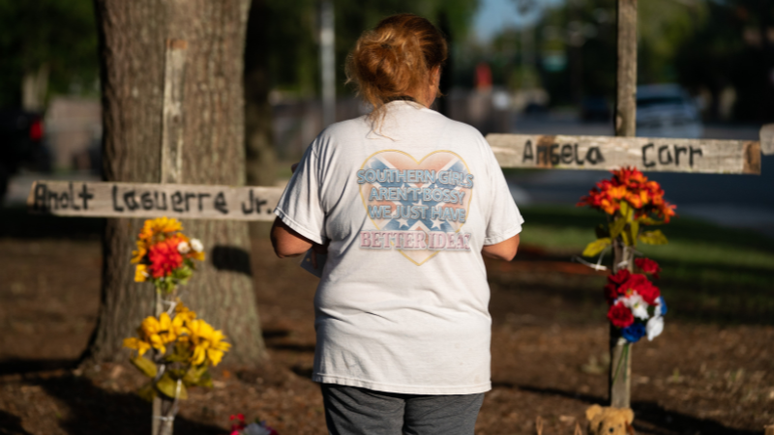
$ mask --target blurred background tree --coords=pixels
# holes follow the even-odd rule
[[[771,122],[774,118],[774,2],[767,0],[649,0],[639,2],[638,80],[640,84],[678,83],[700,99],[706,106],[705,117],[706,121]],[[615,0],[566,0],[552,3],[532,0],[512,0],[522,15],[536,15],[535,19],[519,27],[506,28],[488,41],[468,41],[464,47],[465,55],[459,74],[462,79],[458,83],[472,86],[474,66],[483,61],[491,65],[495,84],[514,90],[536,83],[548,92],[552,106],[578,106],[584,99],[600,97],[612,102],[615,88]],[[529,62],[530,47],[524,47],[525,40],[535,45],[534,62]],[[532,34],[531,39],[524,39],[525,34]]]
[[[680,83],[697,93],[704,89],[710,96],[707,114],[710,120],[729,119],[750,122],[771,122],[774,118],[774,2],[767,0],[746,0],[728,1],[715,0],[704,2],[705,11],[701,26],[689,35],[675,51],[674,62]],[[729,107],[728,100],[736,100]]]
[[[97,36],[92,0],[36,0],[32,1],[0,0],[0,51],[2,58],[0,65],[0,107],[22,107],[29,110],[43,110],[48,93],[69,93],[98,95],[98,81]]]

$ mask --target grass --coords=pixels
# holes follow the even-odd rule
[[[678,317],[693,320],[738,323],[759,323],[774,324],[774,296],[771,291],[774,278],[774,241],[756,232],[726,228],[689,218],[679,218],[660,228],[669,237],[669,244],[658,246],[640,244],[636,247],[642,254],[659,262],[663,270],[657,283]],[[570,207],[522,207],[525,222],[521,243],[538,247],[555,254],[571,256],[580,254],[587,243],[595,240],[594,227],[604,221],[604,216],[598,212]]]

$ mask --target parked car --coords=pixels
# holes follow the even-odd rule
[[[694,100],[678,85],[672,84],[637,86],[637,109],[636,130],[637,136],[646,137],[696,138],[702,138],[703,128],[699,110]]]
[[[17,110],[2,110],[0,114],[0,204],[7,190],[9,178],[24,166],[34,170],[46,172],[51,170],[51,161],[50,156],[43,144],[43,120],[41,114]]]

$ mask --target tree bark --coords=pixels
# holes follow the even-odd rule
[[[180,183],[244,185],[244,113],[242,84],[244,41],[249,0],[223,0],[215,2],[204,0],[95,0],[99,30],[104,135],[103,139],[104,175],[106,181],[159,182],[161,174],[162,117],[165,49],[167,38],[187,40],[187,58],[183,89],[183,117],[182,138],[184,145]],[[183,222],[185,235],[201,239],[207,251],[207,261],[200,264],[189,284],[179,289],[183,301],[203,319],[224,332],[233,346],[223,361],[232,364],[255,364],[265,357],[250,269],[250,247],[247,224],[229,221],[187,220]],[[154,290],[151,284],[138,284],[133,281],[134,267],[128,261],[143,220],[136,219],[108,219],[103,240],[103,279],[99,320],[85,357],[92,361],[123,360],[126,356],[121,347],[123,338],[132,336],[143,318],[154,314]]]

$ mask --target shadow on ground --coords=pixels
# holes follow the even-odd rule
[[[67,375],[61,377],[42,380],[35,382],[49,394],[59,399],[69,407],[66,418],[60,421],[60,426],[70,434],[74,435],[103,434],[126,434],[151,433],[151,405],[134,394],[112,392],[97,388],[86,378]],[[219,435],[224,432],[223,428],[202,424],[178,417],[175,421],[175,432],[185,434]]]
[[[71,359],[51,359],[31,360],[13,358],[0,360],[0,376],[15,374],[24,375],[37,372],[58,370],[62,369],[66,370],[76,368],[78,361]]]
[[[0,409],[0,435],[32,435],[22,428],[21,421],[19,417],[4,411]]]
[[[695,434],[732,435],[758,435],[759,431],[753,431],[730,428],[712,420],[702,419],[679,413],[669,411],[656,403],[648,401],[634,401],[631,406],[635,413],[634,427],[636,431],[661,435],[668,435],[688,433]],[[585,402],[590,405],[596,404],[607,406],[606,400],[600,397],[552,388],[544,388],[526,385],[515,385],[505,382],[494,382],[492,388],[510,388],[544,396],[555,396],[568,398]]]
[[[74,376],[69,371],[62,371],[62,375],[44,378],[35,376],[37,372],[74,368],[75,360],[24,360],[16,359],[0,361],[0,374],[5,375],[19,374],[25,376],[24,384],[40,386],[49,395],[57,399],[67,407],[62,410],[63,418],[58,421],[58,425],[69,434],[74,435],[108,434],[119,435],[131,435],[151,432],[151,404],[132,393],[113,392],[96,387],[89,378]],[[177,417],[175,421],[175,432],[183,434],[212,435],[224,434],[225,430],[216,426],[208,425]],[[0,434],[28,434],[21,426],[20,417],[0,410]]]

